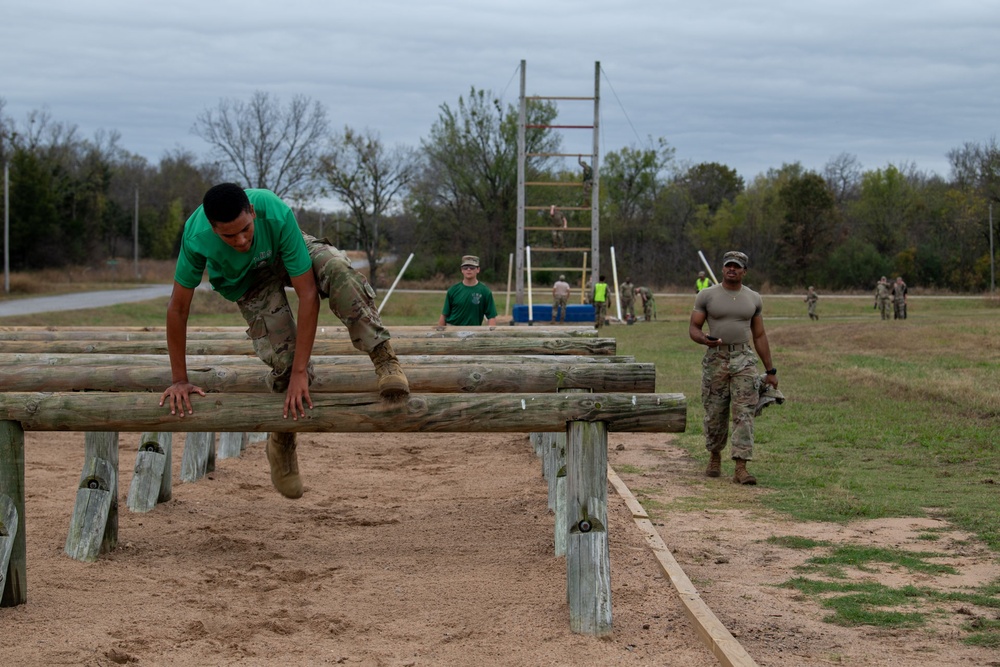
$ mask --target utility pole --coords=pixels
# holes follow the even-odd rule
[[[989,207],[989,236],[990,258],[991,284],[990,293],[995,295],[995,265],[993,221],[992,211],[993,207],[993,199],[990,200]]]
[[[9,247],[9,161],[5,155],[4,164],[4,231],[3,235],[4,239],[4,290],[8,295],[10,292]]]
[[[139,253],[138,230],[138,218],[139,196],[139,190],[137,185],[135,191],[134,208],[133,231],[134,269],[135,276],[138,280],[140,278],[139,269]]]

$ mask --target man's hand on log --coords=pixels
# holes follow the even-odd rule
[[[166,401],[172,415],[184,416],[186,408],[187,414],[193,414],[193,408],[190,400],[190,396],[193,392],[205,397],[205,393],[203,389],[185,381],[172,384],[161,396],[159,404],[162,407]]]

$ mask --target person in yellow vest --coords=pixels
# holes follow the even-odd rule
[[[608,297],[608,287],[605,276],[601,275],[598,282],[594,285],[592,295],[592,302],[594,306],[595,314],[595,328],[599,330],[604,323],[607,315]]]
[[[704,271],[699,271],[698,276],[696,282],[696,293],[699,292],[708,287],[712,284],[709,278],[707,278]]]

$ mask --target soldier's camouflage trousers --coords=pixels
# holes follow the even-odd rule
[[[241,312],[249,327],[247,332],[252,341],[257,356],[273,370],[267,380],[269,388],[276,393],[284,392],[287,388],[295,352],[296,325],[284,288],[291,285],[290,277],[282,265],[260,271],[254,284],[237,302]],[[347,328],[354,348],[367,353],[390,338],[389,332],[384,328],[374,302],[375,292],[364,276],[352,268],[348,255],[324,241],[302,233],[310,255],[320,298],[328,298],[330,309]],[[309,361],[309,382],[314,378],[313,363]]]
[[[721,452],[725,447],[729,432],[730,412],[732,416],[731,458],[752,460],[754,433],[754,410],[759,398],[759,378],[756,371],[757,358],[749,344],[708,348],[702,362],[702,399],[705,411],[704,422],[706,449],[710,452]]]

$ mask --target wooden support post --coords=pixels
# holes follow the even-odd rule
[[[209,471],[209,459],[213,460],[212,470],[214,469],[215,432],[189,432],[186,437],[181,466],[181,482],[194,482],[205,476]]]
[[[117,504],[116,500],[117,478],[116,467],[108,460],[89,455],[85,460],[69,530],[65,546],[65,553],[72,558],[87,562],[95,562],[100,553],[112,550],[117,543]],[[113,523],[113,539],[109,539],[109,533]],[[112,522],[112,511],[116,514]]]
[[[219,434],[217,456],[219,459],[230,458],[238,458],[245,447],[245,442],[248,435],[246,432],[223,432]]]
[[[265,442],[268,438],[268,433],[264,432],[250,432],[246,441],[245,446],[249,446],[250,444],[254,444],[260,442]]]
[[[567,547],[567,596],[569,604],[571,631],[599,637],[610,636],[612,629],[610,562],[607,529],[607,426],[602,422],[588,422],[572,421],[567,428],[566,469],[566,496],[568,528]]]
[[[118,487],[119,465],[119,434],[114,431],[101,432],[89,431],[85,433],[84,452],[85,459],[80,478],[80,487],[77,494],[77,507],[82,499],[80,491],[86,488],[95,489],[99,484],[111,494],[106,523],[102,526],[103,536],[100,546],[100,553],[108,553],[116,548],[118,540]],[[94,464],[93,460],[104,460],[110,467],[110,474],[104,471]],[[102,475],[101,480],[95,482],[94,475]],[[67,553],[69,553],[69,541],[67,541]],[[80,509],[76,507],[75,513]]]
[[[11,554],[17,534],[18,520],[18,512],[13,500],[6,495],[0,493],[0,593],[8,577],[8,569]]]
[[[548,482],[548,508],[554,512],[557,506],[556,497],[556,487],[560,470],[564,468],[565,455],[566,437],[564,433],[548,433],[549,441],[547,457],[548,457],[548,473],[546,478]]]
[[[27,597],[26,569],[25,505],[24,486],[24,433],[19,423],[15,421],[1,420],[0,425],[0,494],[8,499],[15,513],[16,525],[10,525],[6,517],[10,509],[3,510],[0,519],[4,524],[4,536],[0,538],[0,549],[8,552],[6,559],[0,564],[0,608],[25,604]]]
[[[563,558],[566,554],[568,533],[566,493],[566,468],[564,464],[557,473],[555,483],[555,491],[554,530],[555,534],[554,543],[554,556]]]
[[[127,499],[127,507],[134,512],[150,512],[160,500],[165,477],[167,478],[168,488],[166,500],[170,498],[169,483],[170,451],[171,433],[143,433],[140,439],[139,450],[137,454],[134,472]],[[160,441],[165,439],[167,444],[166,449]]]

